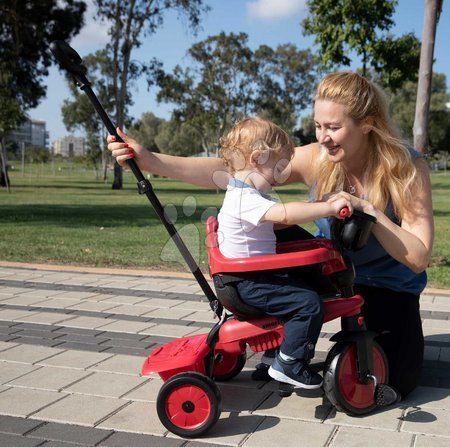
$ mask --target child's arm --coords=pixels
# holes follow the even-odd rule
[[[325,217],[333,216],[341,219],[339,213],[343,207],[348,207],[351,213],[352,211],[351,201],[343,198],[330,203],[326,202],[299,202],[277,203],[270,207],[261,220],[263,221],[287,225],[301,224]]]

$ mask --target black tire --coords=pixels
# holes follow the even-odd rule
[[[242,370],[245,365],[247,357],[245,351],[241,354],[230,354],[226,352],[219,352],[215,354],[215,357],[213,369],[213,376],[216,381],[227,381],[233,378],[239,374]]]
[[[162,424],[171,432],[181,437],[188,438],[198,437],[204,434],[215,425],[221,414],[221,395],[219,389],[212,379],[199,373],[193,372],[184,372],[175,375],[163,384],[159,392],[157,399],[157,410],[158,416]]]
[[[377,406],[374,400],[374,383],[363,384],[359,381],[356,370],[356,347],[354,343],[346,342],[337,342],[330,351],[325,362],[324,369],[324,379],[323,383],[324,391],[328,399],[331,403],[338,411],[342,411],[352,415],[361,415],[366,414],[374,410]],[[387,359],[381,347],[375,341],[373,344],[373,361],[374,373],[378,383],[387,383],[388,379],[388,366]]]

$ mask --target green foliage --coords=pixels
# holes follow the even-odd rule
[[[446,105],[450,100],[450,96],[447,91],[445,74],[433,73],[432,82],[428,130],[430,143],[430,153],[432,154],[443,151],[447,152],[450,150],[448,143],[450,136],[450,113],[446,110]],[[414,122],[417,93],[417,83],[409,81],[393,94],[391,98],[391,114],[394,122],[399,129],[402,137],[412,143],[413,139],[412,131]]]
[[[43,77],[49,74],[47,70],[52,61],[49,45],[53,40],[68,40],[79,32],[83,23],[83,16],[86,6],[83,1],[73,0],[15,0],[0,2],[0,95],[1,99],[0,130],[6,132],[16,127],[23,120],[25,112],[29,109],[37,106],[39,102],[45,95],[46,89],[43,83]]]
[[[147,112],[142,114],[141,118],[128,129],[130,136],[137,140],[142,145],[153,152],[160,152],[159,146],[155,141],[155,137],[161,132],[161,128],[165,122],[165,120],[157,117],[151,112]]]
[[[315,44],[319,45],[322,66],[329,69],[341,65],[350,65],[351,60],[349,55],[353,50],[362,60],[362,74],[366,75],[370,65],[376,72],[381,74],[381,82],[392,89],[399,88],[406,80],[416,80],[420,54],[420,43],[414,35],[410,34],[395,39],[387,33],[394,23],[392,17],[398,2],[390,0],[308,0],[309,15],[302,23],[305,35],[315,35]]]
[[[196,130],[191,127],[188,123],[181,123],[173,118],[172,120],[163,122],[160,126],[158,135],[155,138],[155,142],[161,152],[174,155],[178,155],[189,156],[198,154],[201,150],[201,146],[194,143],[199,139]]]
[[[186,124],[195,131],[199,149],[208,153],[216,150],[219,139],[235,120],[252,113],[270,118],[289,132],[293,132],[300,112],[310,105],[311,97],[317,74],[316,69],[317,61],[308,50],[298,50],[294,44],[279,45],[275,50],[265,45],[253,52],[248,46],[248,37],[246,33],[228,34],[223,32],[195,44],[187,51],[193,62],[186,70],[177,65],[171,74],[166,73],[159,67],[155,70],[153,79],[159,87],[158,100],[174,104],[173,121]]]
[[[127,107],[132,104],[132,98],[129,92],[134,81],[144,74],[148,75],[154,67],[158,66],[159,62],[154,59],[148,62],[136,62],[131,57],[133,49],[138,48],[142,42],[142,38],[153,34],[163,23],[165,15],[169,10],[175,10],[181,16],[187,18],[191,29],[196,31],[199,26],[201,14],[209,10],[209,7],[203,5],[203,0],[137,0],[126,2],[119,0],[93,0],[97,7],[97,14],[98,18],[111,24],[109,31],[111,39],[106,48],[106,54],[112,65],[110,73],[110,83],[112,87],[115,109],[115,122],[120,127],[124,126]],[[112,187],[117,190],[122,188],[122,171],[116,162],[114,173],[115,180]]]
[[[298,123],[298,117],[301,111],[310,106],[316,81],[318,60],[309,50],[300,50],[293,44],[278,45],[275,50],[265,45],[259,47],[254,54],[255,62],[258,68],[256,79],[256,87],[254,112],[259,115],[266,116],[281,126],[291,134]]]
[[[228,35],[223,32],[218,35],[210,37],[193,45],[187,52],[194,63],[188,68],[184,69],[177,65],[171,74],[167,74],[160,70],[155,75],[156,82],[160,89],[157,96],[158,100],[175,104],[173,115],[176,120],[189,123],[190,127],[196,130],[198,140],[202,149],[208,152],[215,151],[220,137],[224,131],[238,116],[246,113],[252,101],[253,86],[251,81],[256,70],[251,51],[247,46],[248,36],[244,33],[236,34],[232,33]]]

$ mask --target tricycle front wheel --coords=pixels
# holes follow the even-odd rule
[[[374,398],[375,386],[374,382],[363,383],[359,380],[357,372],[357,366],[356,347],[354,343],[342,342],[338,342],[330,351],[327,357],[324,368],[324,382],[323,387],[328,400],[335,406],[337,410],[346,412],[350,414],[357,415],[367,414],[376,408],[376,403]],[[388,377],[388,366],[387,359],[381,347],[374,341],[372,353],[373,359],[373,374],[376,378],[378,384],[387,383]]]
[[[182,372],[172,377],[164,383],[159,392],[157,399],[157,410],[158,416],[161,422],[168,430],[177,435],[182,437],[189,438],[198,437],[204,434],[216,423],[220,416],[221,412],[221,395],[219,389],[212,379],[199,373],[193,372]]]

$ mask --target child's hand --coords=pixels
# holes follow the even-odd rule
[[[332,216],[337,218],[342,219],[351,215],[353,211],[353,207],[351,202],[348,198],[344,197],[339,197],[335,196],[333,197],[328,199],[327,203],[330,205],[332,212]],[[344,217],[340,214],[343,208],[348,208],[348,212]]]
[[[118,142],[113,135],[108,135],[107,139],[108,145],[107,147],[110,152],[111,150],[112,155],[122,167],[126,167],[126,161],[139,155],[139,153],[143,150],[142,146],[137,143],[137,141],[129,137],[126,133],[122,132],[120,128],[117,128],[118,135],[122,138],[123,142]]]

